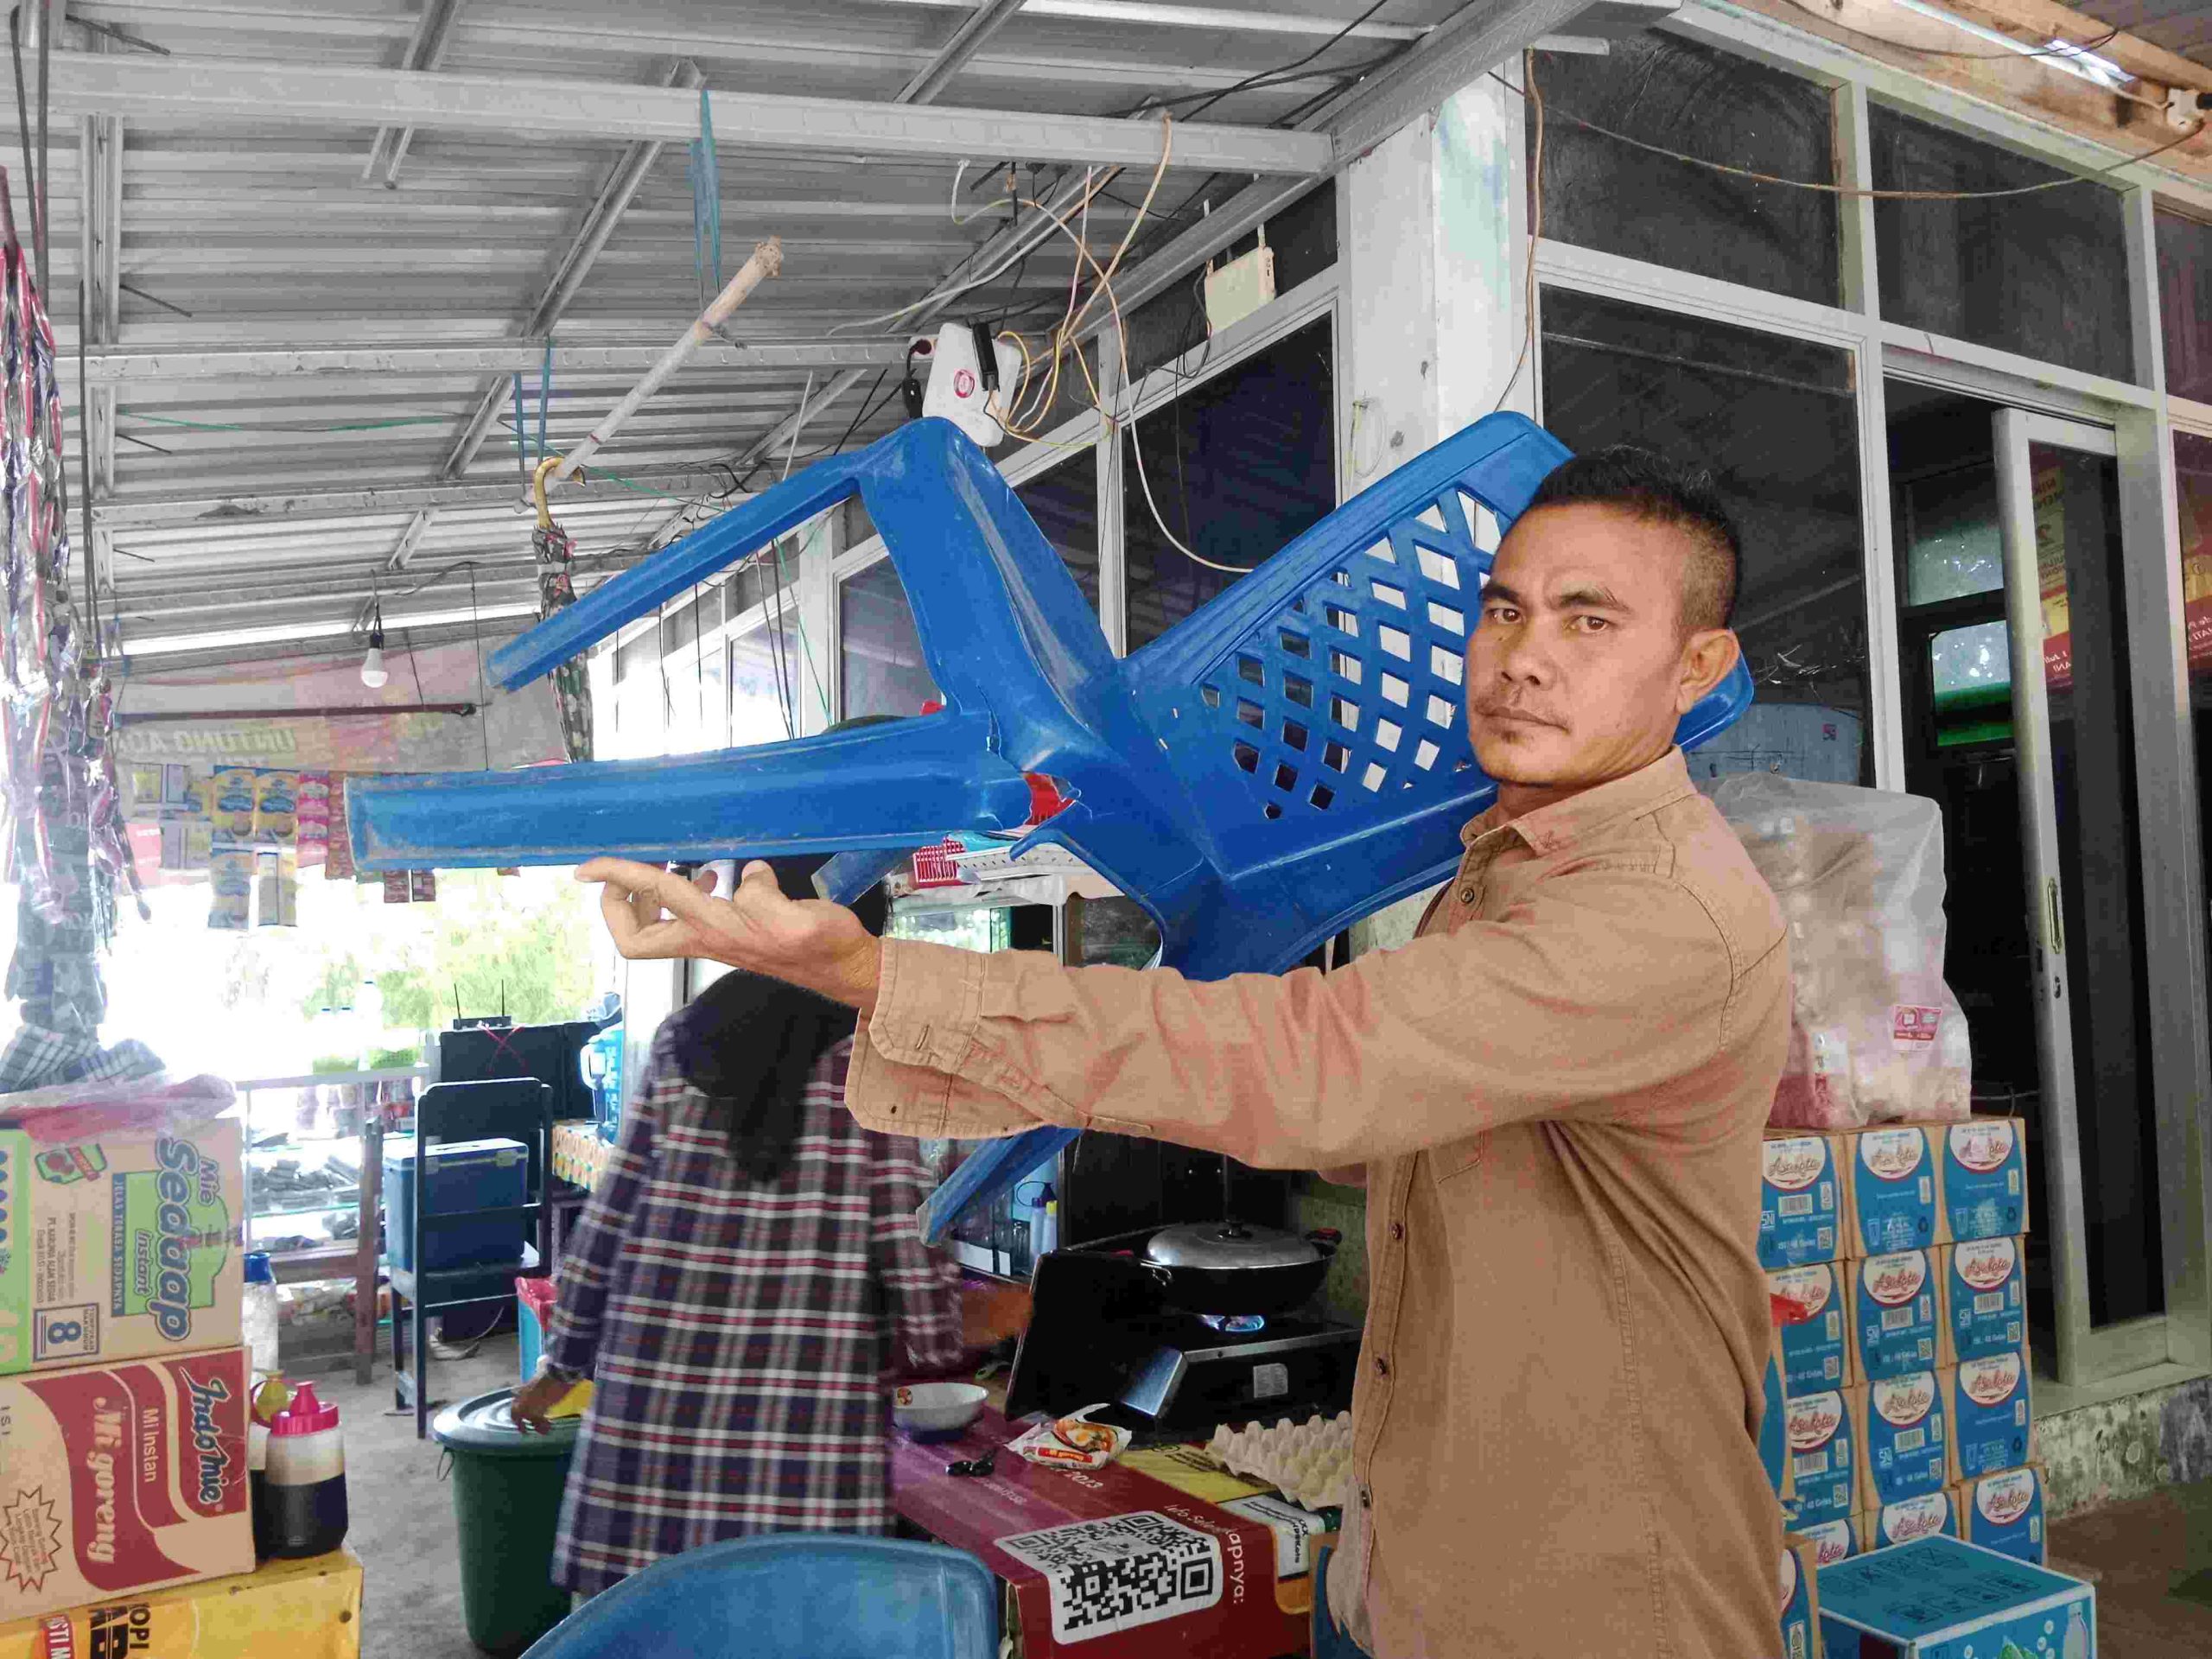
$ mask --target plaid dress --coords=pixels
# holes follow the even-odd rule
[[[553,1364],[592,1373],[595,1385],[568,1478],[551,1577],[558,1586],[594,1594],[663,1557],[738,1535],[796,1529],[875,1534],[889,1530],[887,1373],[895,1367],[942,1370],[961,1351],[957,1273],[921,1245],[912,1217],[925,1193],[916,1143],[861,1129],[842,1108],[851,1042],[828,1050],[809,1076],[797,1152],[776,1183],[753,1186],[735,1174],[722,1124],[704,1122],[707,1098],[682,1083],[664,1027],[620,1136],[562,1263],[545,1351]]]

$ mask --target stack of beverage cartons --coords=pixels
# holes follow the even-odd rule
[[[255,1562],[248,1507],[246,1357],[239,1344],[243,1268],[237,1241],[243,1199],[239,1125],[214,1119],[159,1128],[72,1107],[66,1137],[46,1132],[63,1119],[53,1115],[0,1124],[0,1622],[69,1609],[162,1586],[251,1570]]]
[[[1819,1566],[1936,1532],[1961,1537],[2039,1565],[2044,1558],[2042,1477],[2033,1458],[2023,1239],[2028,1224],[2021,1126],[2012,1118],[1977,1118],[1954,1124],[1880,1126],[1831,1135],[1775,1132],[1764,1144],[1760,1249],[1777,1316],[1776,1354],[1783,1395],[1794,1529],[1815,1543]]]

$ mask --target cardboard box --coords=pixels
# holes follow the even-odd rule
[[[1959,1540],[1935,1535],[1888,1550],[1871,1552],[1821,1570],[1818,1588],[1826,1651],[1842,1659],[1962,1659],[1970,1652],[1981,1659],[2002,1659],[2011,1650],[2031,1659],[2095,1659],[2095,1599],[2092,1586]]]
[[[1789,1399],[1784,1409],[1795,1491],[1796,1523],[1802,1528],[1852,1517],[1858,1510],[1859,1474],[1856,1423],[1862,1413],[1855,1400],[1859,1390],[1838,1389]]]
[[[1778,1501],[1788,1510],[1796,1500],[1789,1440],[1785,1402],[1777,1359],[1771,1355],[1764,1376],[1763,1406],[1758,1445],[1763,1466]]]
[[[1942,1275],[1953,1361],[1992,1357],[2019,1345],[2026,1340],[2024,1317],[2025,1262],[2024,1240],[2016,1237],[1970,1240],[1943,1248]]]
[[[1999,1356],[1963,1362],[1945,1376],[1947,1402],[1953,1418],[1952,1479],[1962,1481],[2027,1465],[2034,1456],[2031,1373],[2028,1347],[2024,1344]]]
[[[1785,1535],[1781,1557],[1780,1614],[1781,1653],[1783,1659],[1820,1659],[1817,1550],[1809,1540],[1797,1535]]]
[[[1979,1117],[1948,1126],[1943,1134],[1940,1166],[1945,1237],[1952,1242],[2021,1236],[2031,1230],[2024,1166],[2024,1129],[2019,1119]]]
[[[0,1659],[359,1659],[362,1564],[348,1548],[305,1560],[270,1561],[251,1573],[180,1586],[0,1625]]]
[[[1834,1140],[1821,1135],[1770,1135],[1764,1140],[1758,1255],[1761,1265],[1770,1270],[1836,1259],[1844,1253],[1840,1210],[1842,1187]]]
[[[0,1619],[21,1618],[159,1586],[252,1570],[254,1559],[248,1500],[245,1353],[234,1349],[0,1379]]]
[[[243,1208],[240,1127],[234,1120],[213,1120],[175,1135],[143,1132],[44,1146],[19,1128],[0,1128],[0,1375],[231,1346],[239,1343],[244,1267],[237,1242]]]
[[[1800,1525],[1794,1529],[1815,1546],[1817,1567],[1823,1567],[1860,1553],[1862,1535],[1860,1517],[1852,1516],[1808,1526]],[[4,1653],[0,1653],[0,1659],[8,1659]]]
[[[1955,1488],[1946,1487],[1937,1491],[1872,1510],[1860,1517],[1859,1531],[1866,1549],[1882,1549],[1936,1534],[1956,1537],[1961,1535]]]
[[[1854,1381],[1847,1325],[1848,1301],[1842,1268],[1832,1262],[1769,1272],[1770,1306],[1776,1312],[1776,1355],[1784,1394],[1808,1393],[1848,1386]],[[1794,1312],[1783,1313],[1784,1305]]]
[[[1948,1240],[1944,1212],[1938,1202],[1938,1142],[1942,1132],[1936,1125],[1881,1125],[1840,1136],[1845,1211],[1843,1230],[1846,1255],[1864,1256],[1925,1249]]]
[[[2038,1567],[2045,1564],[2046,1495],[2042,1465],[2033,1465],[1982,1476],[1957,1487],[1961,1535],[1969,1541]]]
[[[1948,1376],[1930,1370],[1897,1377],[1871,1381],[1852,1393],[1857,1415],[1854,1426],[1862,1507],[1869,1511],[1940,1491],[1954,1478],[1949,1446]]]
[[[1943,1304],[1941,1251],[1919,1249],[1859,1258],[1846,1265],[1852,1362],[1858,1379],[1866,1382],[1942,1367],[1949,1359],[1948,1325]]]

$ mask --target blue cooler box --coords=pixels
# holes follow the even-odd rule
[[[425,1187],[429,1216],[521,1205],[528,1203],[528,1149],[518,1140],[499,1138],[440,1143],[429,1148]],[[426,1271],[520,1262],[523,1257],[527,1218],[520,1213],[436,1229],[426,1236]],[[421,1154],[410,1136],[386,1141],[383,1160],[387,1255],[393,1269],[413,1272],[412,1237]]]

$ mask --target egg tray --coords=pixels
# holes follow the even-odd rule
[[[1347,1410],[1328,1419],[1315,1414],[1300,1423],[1248,1424],[1237,1428],[1217,1427],[1205,1450],[1231,1472],[1267,1482],[1309,1511],[1344,1506],[1351,1486],[1352,1416]]]

